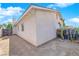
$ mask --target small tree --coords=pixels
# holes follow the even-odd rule
[[[13,25],[11,24],[13,23],[9,22],[8,23],[6,28],[12,30]]]
[[[0,25],[0,30],[2,27],[2,25]]]
[[[63,33],[65,25],[64,20],[61,15],[60,13],[60,20],[62,21],[61,26],[61,36],[64,40]]]
[[[2,26],[5,30],[7,26],[7,24],[2,24]]]
[[[7,23],[2,25],[2,26],[4,29],[8,29],[12,30],[13,25],[11,24],[13,23],[9,22]]]
[[[63,21],[63,25],[62,23],[63,27],[65,27],[65,23],[63,18],[60,19]]]

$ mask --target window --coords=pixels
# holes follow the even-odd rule
[[[21,30],[24,31],[24,26],[25,25],[21,24]]]

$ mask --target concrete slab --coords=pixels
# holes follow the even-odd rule
[[[35,47],[30,44],[26,41],[15,35],[11,36],[9,36],[10,42],[10,56],[79,56],[79,44],[74,43],[69,41],[70,40],[64,40],[58,39],[52,40],[49,42],[39,47]]]

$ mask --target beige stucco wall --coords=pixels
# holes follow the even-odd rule
[[[29,12],[29,14],[24,16],[22,21],[21,22],[17,24],[17,35],[21,37],[32,44],[36,46],[37,45],[36,42],[36,23],[35,19],[36,21],[35,17],[32,17],[35,15],[31,15]],[[21,31],[21,24],[24,24],[24,31]],[[18,29],[19,26],[19,31]]]
[[[13,27],[12,34],[16,34],[17,30],[16,27]]]
[[[22,19],[24,20],[22,20],[18,23],[16,27],[17,28],[16,32],[17,30],[16,34],[24,39],[32,44],[36,46],[40,45],[50,40],[55,38],[56,36],[56,30],[58,26],[59,28],[59,26],[56,20],[56,15],[54,13],[47,11],[34,9],[33,10],[32,9],[30,13],[27,14],[29,15],[25,15]],[[21,24],[24,24],[24,31],[21,31]],[[19,31],[18,29],[19,26]]]
[[[46,42],[55,38],[56,38],[56,29],[59,28],[58,22],[56,20],[56,14],[52,12],[48,11],[38,10],[36,14],[36,19],[37,17],[36,24],[37,24],[36,29],[37,33],[36,31],[37,35],[36,38],[37,36],[37,41],[38,45],[40,45]]]

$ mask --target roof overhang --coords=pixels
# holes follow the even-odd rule
[[[34,9],[32,8],[36,9],[45,10],[54,12],[59,15],[59,12],[58,11],[47,8],[40,7],[38,6],[30,5],[30,6],[26,12],[18,19],[20,20],[15,23],[16,26],[22,19],[26,14],[28,14],[29,11],[30,13],[31,9]]]

